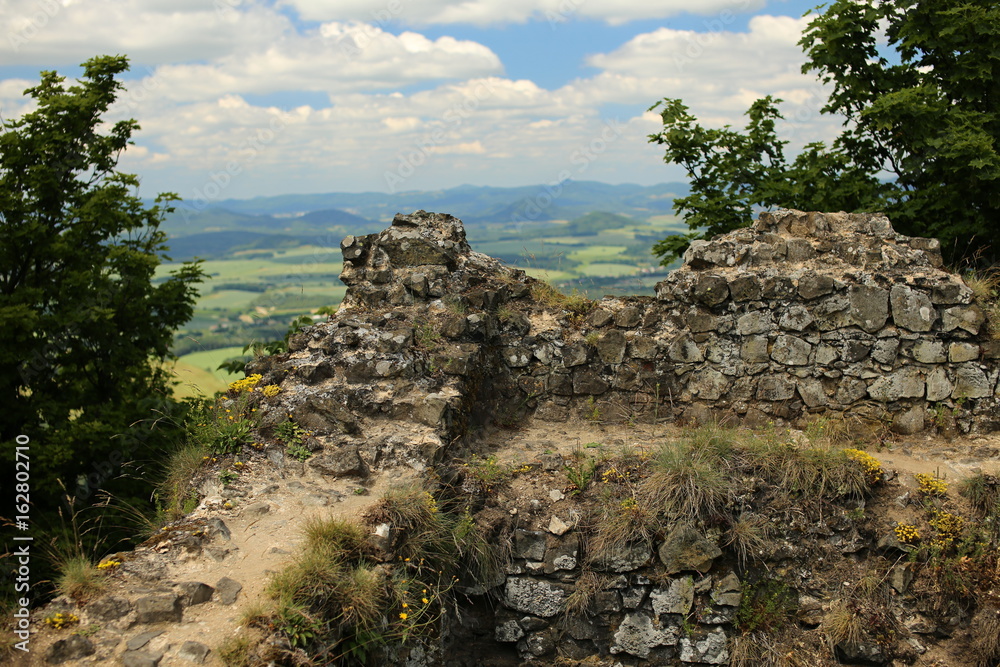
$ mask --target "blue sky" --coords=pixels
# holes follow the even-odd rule
[[[166,190],[199,201],[300,192],[433,190],[465,184],[511,186],[575,179],[648,184],[683,179],[682,169],[662,163],[662,152],[645,139],[661,126],[648,108],[662,97],[680,97],[706,125],[743,124],[742,114],[755,98],[771,93],[786,100],[781,131],[793,147],[834,136],[838,122],[819,113],[824,91],[815,80],[798,72],[804,58],[796,43],[807,21],[800,18],[813,4],[796,0],[548,0],[531,3],[515,0],[378,0],[0,0],[0,115],[8,120],[32,108],[21,94],[45,68],[75,77],[81,62],[96,54],[122,53],[132,60],[127,89],[107,119],[136,118],[142,127],[120,165],[141,177],[144,197]]]

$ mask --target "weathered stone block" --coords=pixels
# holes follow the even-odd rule
[[[579,395],[597,395],[602,394],[608,390],[609,386],[607,382],[603,380],[597,372],[588,368],[576,369],[573,374],[573,393]]]
[[[797,385],[798,392],[804,404],[809,407],[817,407],[826,405],[829,401],[821,381],[814,378],[803,378],[798,380]]]
[[[923,339],[915,342],[911,348],[911,352],[915,360],[922,363],[942,363],[948,360],[944,343],[940,341]]]
[[[977,334],[985,320],[985,316],[982,310],[976,305],[971,305],[967,306],[958,306],[946,309],[942,315],[942,331],[951,331],[957,328],[962,329],[972,334]]]
[[[787,300],[796,296],[796,284],[790,277],[784,276],[768,276],[763,279],[762,284],[762,297],[768,299]]]
[[[163,622],[181,622],[183,615],[183,608],[180,596],[173,594],[142,597],[136,601],[136,622],[141,624]]]
[[[614,644],[611,648],[612,653],[619,653],[624,652],[639,658],[647,658],[653,649],[659,646],[670,645],[676,645],[679,632],[675,627],[662,628],[646,613],[640,611],[627,614],[614,634]]]
[[[694,637],[684,637],[680,639],[680,662],[719,665],[729,664],[728,641],[726,634],[720,627],[700,638]]]
[[[759,281],[755,276],[749,275],[737,277],[730,281],[729,286],[730,294],[734,301],[747,301],[760,299],[762,292],[762,287]]]
[[[715,306],[724,302],[729,296],[729,288],[727,280],[721,276],[707,275],[701,275],[698,279],[693,291],[694,298],[700,302],[708,306]]]
[[[698,371],[693,375],[691,380],[688,385],[688,390],[695,394],[700,398],[706,400],[718,400],[729,388],[731,384],[731,380],[717,370],[710,368],[706,368]]]
[[[650,598],[653,610],[657,617],[664,614],[679,614],[686,615],[690,613],[694,598],[694,576],[688,575],[673,580],[666,590],[657,588],[650,592]]]
[[[504,603],[508,608],[525,613],[544,618],[548,618],[554,616],[560,612],[570,591],[568,587],[557,583],[526,577],[510,577],[506,580]]]
[[[693,527],[686,525],[675,528],[669,533],[658,551],[659,558],[664,567],[667,574],[673,574],[685,571],[707,572],[711,567],[715,559],[723,554],[715,543],[709,541]]]
[[[928,373],[926,381],[926,397],[928,401],[935,402],[942,401],[951,397],[954,387],[948,376],[947,371],[943,368],[939,367],[933,369]]]
[[[849,405],[862,398],[867,394],[868,390],[867,384],[862,380],[852,377],[847,377],[842,380],[838,386],[834,396],[834,401],[838,404],[845,405]]]
[[[812,345],[801,339],[793,336],[781,335],[776,338],[771,350],[771,358],[779,363],[787,365],[802,366],[809,364],[809,357],[812,350]]]
[[[925,408],[921,405],[916,405],[905,411],[896,414],[893,419],[892,424],[892,430],[897,433],[904,435],[912,435],[923,431],[925,423]]]
[[[770,355],[767,337],[762,335],[748,336],[743,342],[740,348],[740,355],[742,359],[748,363],[762,363],[770,361]]]
[[[695,342],[687,335],[682,335],[673,341],[668,348],[668,357],[673,361],[684,363],[699,363],[704,361],[704,355]]]
[[[768,311],[751,311],[739,317],[736,326],[736,332],[740,335],[749,335],[767,333],[774,329],[772,314]]]
[[[992,391],[989,380],[983,370],[976,365],[967,364],[955,369],[955,387],[952,393],[953,399],[983,398],[990,395]]]
[[[871,358],[879,363],[886,364],[892,364],[896,359],[900,343],[899,338],[884,338],[876,341],[871,350]]]
[[[514,530],[514,542],[512,555],[516,558],[525,559],[535,561],[540,561],[544,559],[546,547],[546,537],[543,531],[529,531],[521,529]]]
[[[893,320],[896,325],[915,332],[923,332],[930,331],[938,316],[937,312],[927,294],[904,285],[897,284],[893,286],[890,292],[890,299]]]
[[[790,399],[794,396],[796,388],[795,384],[784,377],[767,376],[760,379],[758,386],[756,395],[758,399],[768,401],[782,401]]]
[[[865,331],[869,333],[874,333],[883,327],[888,319],[889,311],[889,292],[883,289],[861,285],[850,287],[849,292],[851,315],[854,322]]]
[[[598,571],[623,572],[629,572],[644,566],[648,563],[652,555],[650,545],[643,541],[638,541],[610,546],[595,554],[592,559],[592,568]]]
[[[622,331],[615,329],[606,332],[599,338],[596,347],[599,356],[604,363],[613,364],[618,364],[623,361],[625,354],[627,342],[625,335]]]
[[[805,331],[814,320],[808,309],[800,305],[790,306],[786,312],[782,314],[779,320],[779,326],[783,329],[794,331]]]
[[[925,381],[919,369],[915,368],[902,368],[889,374],[877,378],[868,388],[868,393],[871,398],[884,402],[889,402],[908,397],[923,397],[925,393]]]
[[[655,358],[657,350],[657,344],[654,338],[646,336],[637,336],[628,343],[628,353],[632,358],[644,360],[651,360]]]
[[[798,293],[801,298],[809,300],[824,296],[833,292],[835,285],[833,278],[827,275],[819,274],[807,274],[799,279],[798,288]]]
[[[976,360],[980,357],[981,350],[978,344],[971,343],[967,343],[953,342],[949,347],[948,360],[954,363],[958,363]]]
[[[329,452],[314,456],[308,460],[309,466],[322,475],[332,477],[356,476],[365,477],[368,473],[368,468],[361,457],[359,449],[356,445],[344,445]]]
[[[629,328],[635,327],[640,324],[642,317],[642,312],[637,306],[627,306],[616,313],[614,318],[616,326],[620,327]]]

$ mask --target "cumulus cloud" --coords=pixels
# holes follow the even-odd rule
[[[100,53],[110,54],[125,53],[138,63],[155,63],[176,60],[179,55],[186,60],[211,59],[238,51],[256,48],[256,44],[280,39],[294,30],[288,18],[266,7],[248,3],[236,10],[225,4],[235,0],[218,0],[214,3],[194,0],[180,0],[176,2],[137,0],[39,0],[35,2],[0,3],[0,59],[7,65],[27,64],[42,67],[79,63]]]
[[[703,0],[697,3],[683,0],[469,0],[459,3],[443,0],[389,0],[373,9],[372,3],[359,0],[331,3],[326,0],[285,0],[284,4],[294,8],[303,19],[317,21],[354,19],[384,25],[388,22],[398,20],[417,25],[454,24],[493,25],[499,23],[522,23],[532,20],[542,20],[557,23],[575,18],[596,19],[615,25],[633,20],[665,18],[683,13],[695,13],[708,16],[724,12],[752,11],[765,6],[765,0]]]
[[[814,80],[798,73],[803,57],[796,44],[804,22],[786,17],[755,16],[744,33],[733,30],[736,12],[756,8],[763,0],[709,1],[702,4],[705,32],[660,29],[635,36],[615,49],[590,56],[585,63],[597,71],[552,90],[526,79],[507,78],[499,56],[482,43],[445,36],[429,38],[416,28],[400,33],[389,27],[393,18],[409,23],[486,23],[586,17],[612,22],[678,13],[680,1],[614,3],[604,0],[544,0],[540,3],[475,0],[458,4],[434,0],[378,4],[357,0],[336,3],[290,0],[283,9],[271,0],[61,0],[51,0],[52,15],[44,20],[0,2],[0,23],[19,36],[37,20],[31,39],[15,46],[0,38],[0,57],[5,64],[60,65],[85,59],[100,51],[129,53],[137,64],[108,120],[135,117],[143,125],[135,147],[125,153],[121,166],[144,177],[144,191],[174,191],[195,201],[296,191],[435,189],[464,182],[496,184],[555,183],[562,179],[653,182],[682,178],[682,172],[662,165],[662,152],[645,140],[661,126],[658,116],[644,111],[661,97],[682,97],[705,125],[744,124],[742,114],[755,98],[769,93],[789,100],[787,129],[804,141],[823,138],[833,124],[818,115],[820,97]],[[10,119],[31,106],[20,94],[32,81],[0,79],[0,113]],[[281,12],[291,9],[313,23],[294,22]]]

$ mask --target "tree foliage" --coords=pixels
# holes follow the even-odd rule
[[[664,239],[653,248],[668,263],[694,240],[750,224],[753,209],[781,206],[809,210],[884,211],[901,233],[941,238],[946,255],[953,261],[1000,258],[1000,246],[983,250],[991,241],[1000,215],[1000,49],[1000,6],[991,0],[869,0],[836,0],[810,22],[800,42],[807,57],[803,72],[815,72],[832,90],[821,112],[844,117],[844,129],[830,146],[812,142],[790,162],[783,153],[788,142],[777,138],[778,100],[767,96],[751,105],[745,130],[702,128],[680,100],[667,98],[650,109],[661,109],[664,131],[650,136],[650,141],[666,147],[665,161],[684,166],[692,183],[691,195],[675,200],[675,211],[682,215],[693,232]]]
[[[0,394],[5,408],[0,412],[3,458],[12,462],[14,438],[29,442],[34,513],[53,508],[60,495],[59,482],[83,500],[121,474],[121,463],[155,456],[165,447],[161,431],[151,427],[158,417],[169,417],[177,407],[171,396],[171,379],[162,362],[168,360],[174,331],[191,317],[202,273],[197,264],[185,264],[165,279],[157,280],[154,273],[164,256],[166,235],[158,228],[175,195],[161,195],[150,208],[137,197],[138,178],[116,171],[118,160],[139,124],[127,119],[110,125],[101,120],[123,86],[115,77],[128,69],[127,58],[104,56],[88,61],[78,85],[67,86],[55,72],[43,72],[39,84],[24,92],[35,100],[36,109],[0,127]]]

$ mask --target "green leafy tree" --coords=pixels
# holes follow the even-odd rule
[[[178,405],[171,396],[172,379],[166,368],[174,331],[192,316],[197,284],[204,276],[198,264],[185,264],[161,281],[153,277],[164,256],[166,235],[158,228],[175,195],[161,195],[150,208],[137,197],[137,176],[116,172],[118,159],[139,126],[133,119],[107,125],[102,119],[123,86],[115,77],[128,69],[127,58],[104,56],[87,61],[79,84],[67,87],[55,72],[43,72],[39,84],[24,92],[36,101],[36,109],[0,126],[0,394],[4,408],[0,412],[4,470],[13,470],[14,442],[28,442],[34,524],[39,527],[61,499],[60,481],[69,495],[85,501],[98,489],[118,486],[134,498],[148,497],[148,488],[141,479],[123,480],[122,464],[160,458],[168,440],[168,429],[157,428],[177,415]],[[12,504],[5,503],[2,515],[10,516]]]
[[[821,112],[844,117],[844,129],[830,146],[812,142],[790,162],[783,152],[788,142],[777,138],[778,100],[767,96],[751,105],[745,130],[702,128],[679,99],[665,99],[650,110],[661,109],[664,131],[650,136],[650,141],[666,147],[665,161],[685,166],[691,183],[691,194],[673,203],[693,232],[663,239],[653,249],[668,264],[696,238],[704,238],[750,224],[753,209],[780,206],[810,210],[884,211],[902,233],[940,238],[951,261],[1000,258],[1000,247],[988,248],[1000,219],[1000,50],[1000,7],[994,0],[906,0],[880,1],[836,0],[810,22],[800,42],[808,58],[802,72],[814,72],[833,89]],[[888,45],[880,47],[882,28]]]

